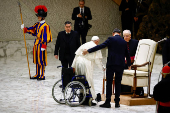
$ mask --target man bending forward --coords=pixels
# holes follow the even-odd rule
[[[92,95],[92,98],[95,99],[96,99],[95,88],[94,90],[93,75],[93,71],[94,63],[98,65],[99,68],[105,70],[105,68],[102,63],[101,60],[102,57],[101,50],[99,50],[91,54],[83,55],[82,53],[84,49],[89,49],[93,47],[94,47],[99,44],[100,40],[98,36],[93,36],[90,42],[84,43],[86,44],[81,45],[75,53],[76,55],[73,62],[72,67],[75,68],[75,71],[77,75],[84,75],[86,76],[86,80],[88,81],[89,86],[91,86],[90,90]]]

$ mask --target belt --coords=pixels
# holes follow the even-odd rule
[[[159,102],[160,105],[166,107],[170,107],[170,101],[168,102]]]

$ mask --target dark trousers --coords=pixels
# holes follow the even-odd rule
[[[121,85],[121,91],[122,93],[131,92],[131,88],[133,87],[126,85]],[[136,93],[138,96],[141,92],[145,92],[144,91],[143,87],[136,87]]]
[[[131,32],[131,36],[133,36],[133,19],[130,15],[130,17],[123,16],[121,17],[122,25],[122,31],[126,30],[130,30]]]
[[[136,37],[139,27],[139,26],[142,21],[143,16],[139,16],[138,19],[138,21],[134,22],[134,33],[135,39],[137,39],[137,35]]]
[[[115,73],[115,100],[114,98],[115,102],[115,103],[119,103],[120,99],[119,97],[120,97],[121,88],[121,84],[122,76],[124,69],[124,67],[118,66],[109,66],[111,67],[107,67],[106,74],[106,80],[107,78],[106,87],[106,101],[109,102],[111,101],[112,89],[112,85],[114,73]]]
[[[170,107],[166,107],[159,105],[158,108],[158,113],[169,113],[170,111]]]
[[[64,59],[61,61],[62,66],[66,68],[71,67],[73,60],[74,59],[70,58],[70,55],[65,55]]]
[[[86,38],[88,30],[85,28],[80,28],[76,30],[74,30],[78,32],[79,36],[80,37],[81,37],[82,44],[86,43]]]

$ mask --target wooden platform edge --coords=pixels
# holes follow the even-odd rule
[[[120,95],[120,104],[131,106],[144,105],[156,105],[156,100],[155,102],[154,98],[131,98],[131,95]],[[101,95],[102,101],[105,101],[106,97],[105,98],[105,94],[103,94]],[[112,103],[114,103],[114,99],[115,97],[116,96],[112,95],[111,100]]]

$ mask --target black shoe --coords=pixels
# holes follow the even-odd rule
[[[141,91],[139,94],[139,96],[144,96],[144,91]]]
[[[62,88],[62,85],[60,85],[59,88]]]
[[[34,77],[34,76],[29,79],[37,79],[39,77]]]
[[[104,104],[100,105],[100,107],[109,108],[111,107],[110,102],[108,103],[105,102]]]
[[[120,104],[119,103],[115,103],[115,108],[119,108],[120,106]]]
[[[102,101],[101,100],[101,95],[102,94],[98,93],[96,99],[94,99],[98,102]]]
[[[40,80],[45,80],[45,78],[37,78],[38,82]]]
[[[80,93],[79,98],[79,104],[83,99],[83,93]],[[83,104],[83,103],[82,102],[82,104]]]

